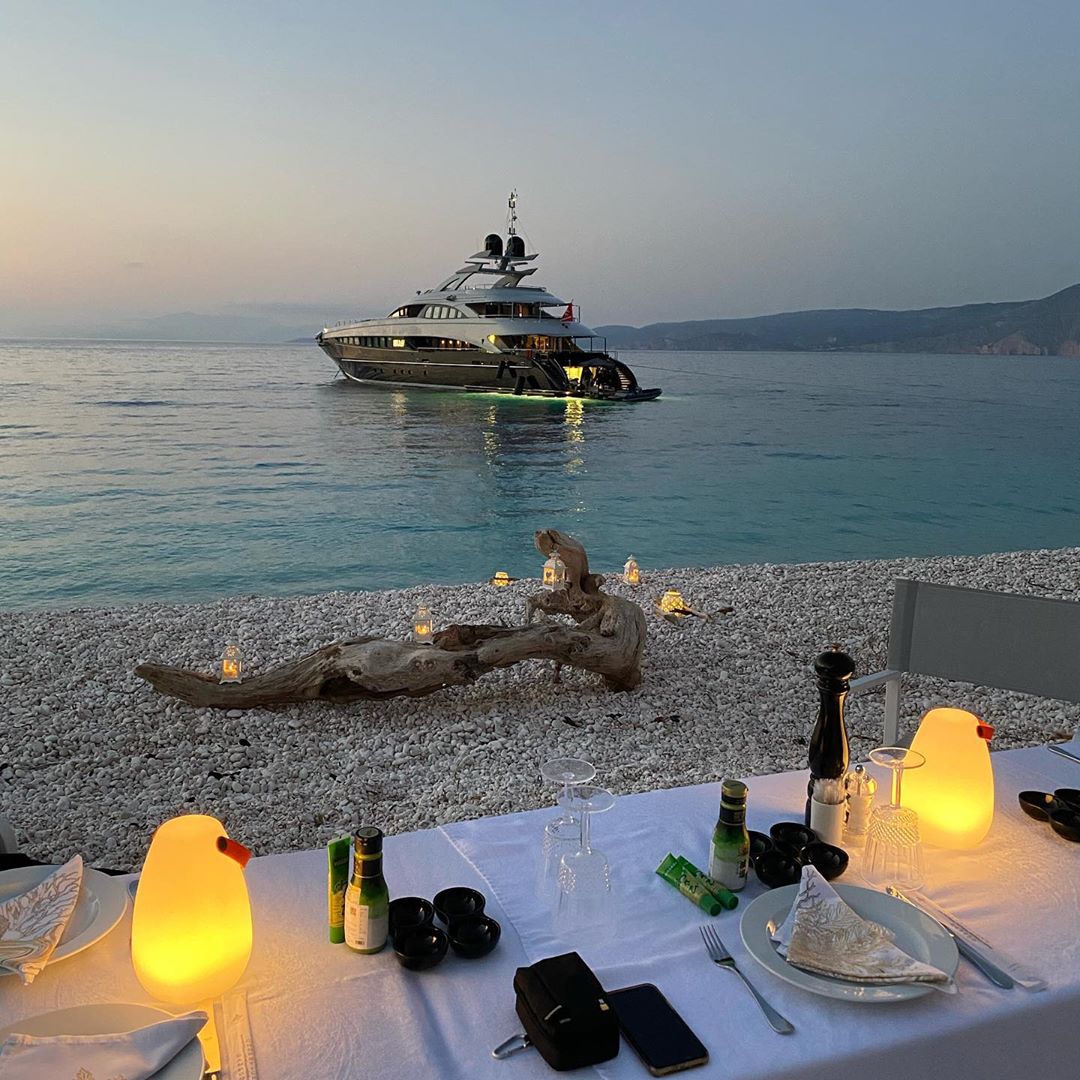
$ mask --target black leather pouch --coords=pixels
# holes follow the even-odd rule
[[[528,967],[518,968],[514,978],[515,1006],[528,1038],[553,1069],[565,1071],[606,1061],[618,1055],[620,1034],[616,1014],[607,1002],[604,990],[593,972],[575,951],[542,960]]]

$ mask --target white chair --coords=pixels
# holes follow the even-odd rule
[[[902,679],[905,673],[928,675],[1080,703],[1080,603],[937,584],[896,578],[886,670],[851,680],[852,693],[885,685],[884,744],[896,745],[899,738],[899,704]]]

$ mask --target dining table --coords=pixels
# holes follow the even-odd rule
[[[709,1061],[696,1076],[745,1080],[819,1080],[846,1075],[888,1080],[934,1077],[1073,1080],[1080,1076],[1080,844],[1070,843],[1020,811],[1017,792],[1080,786],[1080,764],[1036,747],[992,753],[996,802],[992,827],[982,844],[964,851],[925,848],[925,895],[1045,980],[1045,990],[1001,989],[963,958],[956,972],[957,994],[931,992],[912,1000],[883,1002],[836,1000],[793,985],[757,964],[742,943],[739,919],[764,888],[752,874],[735,908],[710,918],[654,872],[669,851],[705,867],[720,800],[720,782],[624,795],[592,825],[592,843],[608,857],[613,887],[604,917],[592,928],[567,933],[554,917],[551,891],[544,887],[542,837],[554,807],[460,822],[385,838],[384,869],[391,895],[431,897],[446,886],[469,886],[482,892],[503,933],[496,949],[484,958],[467,959],[451,953],[428,971],[405,970],[391,948],[365,956],[328,941],[326,850],[255,856],[246,867],[255,939],[248,969],[223,1001],[225,1015],[245,1015],[259,1080],[417,1079],[524,1080],[552,1074],[535,1048],[498,1061],[491,1050],[520,1029],[513,988],[514,970],[546,957],[577,950],[608,990],[644,983],[656,984],[709,1050]],[[54,1009],[104,1001],[155,1004],[138,983],[130,961],[130,907],[121,922],[91,948],[49,965],[29,987],[11,975],[0,979],[0,1027]],[[777,821],[802,819],[808,773],[794,772],[748,777],[748,827],[763,831]],[[714,928],[745,974],[796,1029],[786,1036],[773,1031],[738,977],[710,962],[699,932],[704,924]],[[637,1080],[650,1074],[625,1041],[617,1057],[582,1071],[613,1080]],[[838,883],[860,884],[853,864]],[[235,1034],[226,1027],[219,1033],[228,1047]]]

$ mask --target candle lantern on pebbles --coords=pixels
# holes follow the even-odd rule
[[[630,555],[624,565],[623,575],[623,579],[626,584],[634,586],[640,584],[640,568],[633,555]]]
[[[543,568],[543,586],[553,591],[566,588],[567,572],[566,565],[560,557],[556,549],[546,561]]]
[[[417,644],[430,644],[433,639],[433,621],[430,609],[422,603],[417,609],[412,621],[412,641]]]
[[[668,615],[672,615],[678,618],[683,618],[687,613],[686,605],[683,597],[680,591],[670,587],[663,595],[660,602],[661,611]]]
[[[231,643],[224,650],[221,661],[220,684],[241,683],[242,661],[239,647]]]
[[[506,571],[501,570],[496,572],[490,580],[490,584],[499,587],[507,586],[512,580]]]

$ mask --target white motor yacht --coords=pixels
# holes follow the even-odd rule
[[[607,351],[606,341],[576,319],[575,305],[539,286],[523,283],[536,272],[537,253],[529,254],[517,228],[516,193],[510,193],[506,241],[496,232],[485,237],[484,247],[435,288],[419,293],[382,319],[372,319],[326,327],[315,339],[347,378],[358,382],[404,385],[517,395],[629,402],[650,400],[660,396],[660,388],[641,388],[629,367]]]

